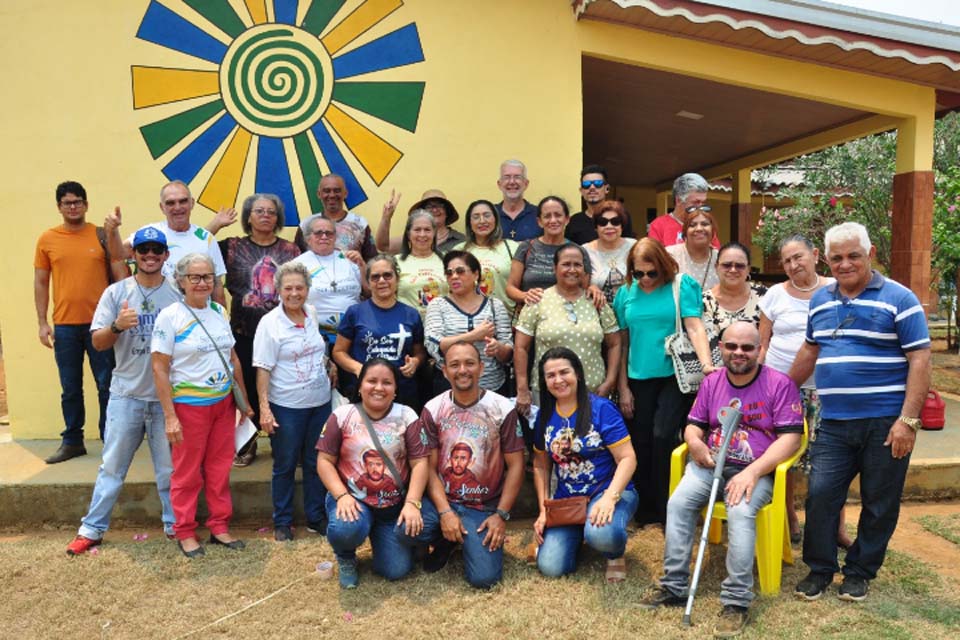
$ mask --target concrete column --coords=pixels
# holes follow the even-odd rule
[[[931,263],[934,175],[933,171],[914,171],[895,175],[893,185],[893,207],[891,237],[891,277],[910,289],[918,296],[928,315],[935,310],[935,305],[931,305]]]
[[[730,223],[731,235],[730,240],[735,240],[749,247],[751,246],[751,237],[753,229],[753,224],[751,210],[751,169],[738,169],[732,176],[732,183],[733,189],[730,207]]]
[[[657,215],[660,216],[667,214],[672,206],[673,202],[672,192],[668,191],[656,193],[656,201]]]

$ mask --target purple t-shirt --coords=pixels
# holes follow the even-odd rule
[[[741,387],[731,384],[724,369],[711,373],[703,382],[688,416],[688,423],[709,431],[707,442],[712,453],[718,452],[722,440],[718,412],[725,407],[734,407],[740,410],[743,416],[739,427],[731,439],[726,460],[726,464],[744,467],[761,457],[781,433],[803,433],[803,417],[801,399],[798,389],[788,376],[762,364],[753,381]]]

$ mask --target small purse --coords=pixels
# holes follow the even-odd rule
[[[587,518],[587,508],[590,498],[586,496],[574,496],[566,498],[544,500],[544,508],[546,516],[546,528],[573,525],[584,525]]]
[[[680,282],[681,275],[675,278],[672,286],[675,305],[676,332],[665,338],[665,352],[672,357],[675,374],[680,391],[686,395],[697,391],[704,377],[703,368],[695,349],[681,323],[679,296]],[[722,363],[718,337],[705,327],[706,332],[711,351],[712,362],[716,365]]]

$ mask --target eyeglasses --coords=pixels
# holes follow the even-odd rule
[[[336,236],[336,230],[316,230],[311,233],[315,236],[320,237],[332,237]]]
[[[278,213],[276,209],[257,208],[252,210],[252,213],[261,216],[267,216],[272,217],[277,216]]]
[[[470,216],[470,220],[475,222],[485,220],[490,220],[494,218],[494,212],[485,211],[484,212],[472,213]]]
[[[149,253],[160,256],[166,253],[167,249],[165,246],[153,243],[144,243],[134,248],[136,252],[141,255],[145,255]]]
[[[446,206],[442,201],[436,200],[426,201],[422,206],[426,209],[431,210],[441,210],[446,211]]]
[[[568,301],[563,302],[563,307],[567,315],[567,319],[573,324],[577,324],[578,320],[575,308],[572,302]]]
[[[722,345],[725,350],[732,352],[738,351],[738,349],[744,353],[751,353],[757,349],[758,345],[750,343],[723,342]]]
[[[600,227],[604,227],[610,225],[617,227],[621,227],[622,223],[621,219],[619,217],[613,218],[599,217],[595,219],[595,226]]]
[[[730,262],[723,262],[719,263],[721,268],[728,271],[739,271],[747,269],[748,265],[746,263]]]
[[[704,204],[705,205],[695,205],[687,207],[684,211],[688,214],[691,214],[695,212],[712,212],[712,207]]]
[[[201,281],[208,284],[213,283],[215,278],[215,274],[211,273],[204,274],[186,274],[185,276],[189,283],[196,285],[200,283]]]
[[[61,201],[59,204],[61,207],[70,209],[71,208],[78,208],[86,205],[86,200],[80,199],[76,200],[69,200]]]
[[[470,270],[465,267],[458,267],[445,270],[445,275],[449,278],[455,274],[458,276],[462,276]]]
[[[519,182],[524,180],[525,176],[518,174],[513,174],[509,175],[501,175],[501,181],[506,183],[509,182]]]
[[[657,278],[659,274],[658,270],[642,271],[644,270],[634,270],[632,273],[634,278],[638,280],[647,277],[652,280]]]
[[[838,337],[842,337],[842,331],[850,326],[854,323],[855,319],[854,315],[850,314],[841,321],[833,332],[831,336],[832,339],[836,339]],[[839,308],[837,312],[839,319]]]
[[[581,185],[582,189],[589,189],[592,185],[592,187],[599,188],[605,185],[606,181],[603,179],[595,179],[593,180],[582,180]]]
[[[389,282],[394,278],[395,274],[391,270],[386,272],[378,273],[374,273],[370,275],[370,280],[373,282],[377,282],[381,280]]]

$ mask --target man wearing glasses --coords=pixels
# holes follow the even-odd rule
[[[606,200],[610,189],[606,169],[598,165],[588,165],[581,170],[580,194],[585,204],[585,209],[572,216],[565,230],[565,237],[575,243],[582,245],[599,238],[592,218],[597,214],[601,204]],[[634,238],[630,216],[626,215],[626,222],[623,226],[621,237]]]
[[[56,189],[57,204],[63,223],[44,232],[37,241],[35,256],[35,300],[41,344],[54,350],[62,390],[61,405],[65,426],[61,434],[62,444],[55,453],[45,460],[52,465],[87,453],[83,443],[85,416],[83,389],[83,357],[86,352],[98,389],[100,409],[99,434],[104,437],[107,403],[114,361],[112,351],[100,352],[95,349],[90,339],[90,324],[99,299],[110,280],[127,276],[126,266],[120,258],[114,263],[107,248],[107,236],[116,236],[115,242],[119,244],[119,236],[109,217],[103,230],[86,221],[87,195],[83,185],[69,180],[58,185]],[[51,279],[53,283],[53,327],[47,322]]]
[[[870,268],[876,253],[864,225],[848,221],[825,232],[825,252],[835,282],[816,291],[811,299],[805,340],[788,374],[799,385],[813,373],[822,406],[821,421],[810,451],[813,464],[807,496],[803,557],[811,572],[796,586],[795,594],[802,599],[816,600],[827,590],[839,568],[837,557],[837,534],[839,519],[851,481],[859,474],[862,507],[855,540],[846,555],[838,598],[849,601],[862,601],[885,558],[886,548],[898,522],[901,497],[910,458],[921,423],[919,415],[930,384],[930,341],[924,309],[913,292]]]
[[[689,448],[689,461],[682,479],[668,502],[665,532],[664,573],[659,586],[640,603],[643,608],[654,609],[663,606],[683,606],[687,599],[690,576],[690,561],[698,519],[710,496],[716,456],[722,441],[720,414],[724,407],[736,407],[744,415],[731,439],[723,472],[723,499],[726,505],[728,522],[727,577],[721,584],[720,599],[722,608],[713,637],[733,637],[741,632],[748,619],[748,609],[753,599],[753,569],[756,534],[756,513],[772,499],[773,487],[772,471],[800,447],[803,428],[800,393],[790,378],[774,369],[758,364],[760,339],[758,330],[751,322],[737,321],[724,330],[721,343],[724,368],[708,375],[701,386],[689,414],[684,439]]]
[[[107,414],[108,428],[104,442],[102,460],[87,513],[83,518],[77,535],[67,548],[67,555],[80,555],[100,543],[109,526],[112,510],[119,496],[133,457],[146,437],[151,452],[165,533],[172,538],[174,518],[169,496],[172,467],[170,447],[166,437],[164,415],[157,397],[152,372],[150,345],[155,319],[162,309],[178,301],[179,295],[165,283],[162,268],[167,257],[167,243],[163,233],[151,227],[144,227],[136,233],[132,243],[138,273],[108,287],[100,298],[90,329],[93,345],[98,350],[115,353],[117,365],[113,372]]]
[[[648,231],[648,237],[657,240],[666,247],[684,242],[683,232],[684,222],[687,216],[695,215],[699,211],[711,212],[712,208],[707,203],[709,184],[701,175],[694,173],[686,173],[677,178],[673,184],[673,192],[675,203],[673,211],[657,218],[650,224]],[[711,245],[715,248],[721,247],[715,230]]]
[[[214,286],[211,298],[222,305],[226,306],[222,277],[227,272],[220,248],[213,233],[192,223],[191,216],[195,203],[188,186],[180,180],[175,180],[162,187],[160,194],[160,207],[166,220],[148,225],[164,234],[167,241],[169,255],[162,272],[173,288],[177,288],[174,275],[176,265],[179,260],[190,253],[201,253],[209,256],[213,262],[215,271]],[[224,210],[235,217],[235,213],[232,209]],[[132,236],[125,244],[126,249],[132,242]],[[119,218],[119,209],[115,215]]]
[[[495,207],[500,217],[503,237],[518,242],[539,237],[542,233],[542,229],[537,222],[538,211],[536,205],[525,200],[524,194],[529,184],[524,163],[515,159],[503,161],[500,167],[500,173],[497,185],[503,196],[503,200]]]

